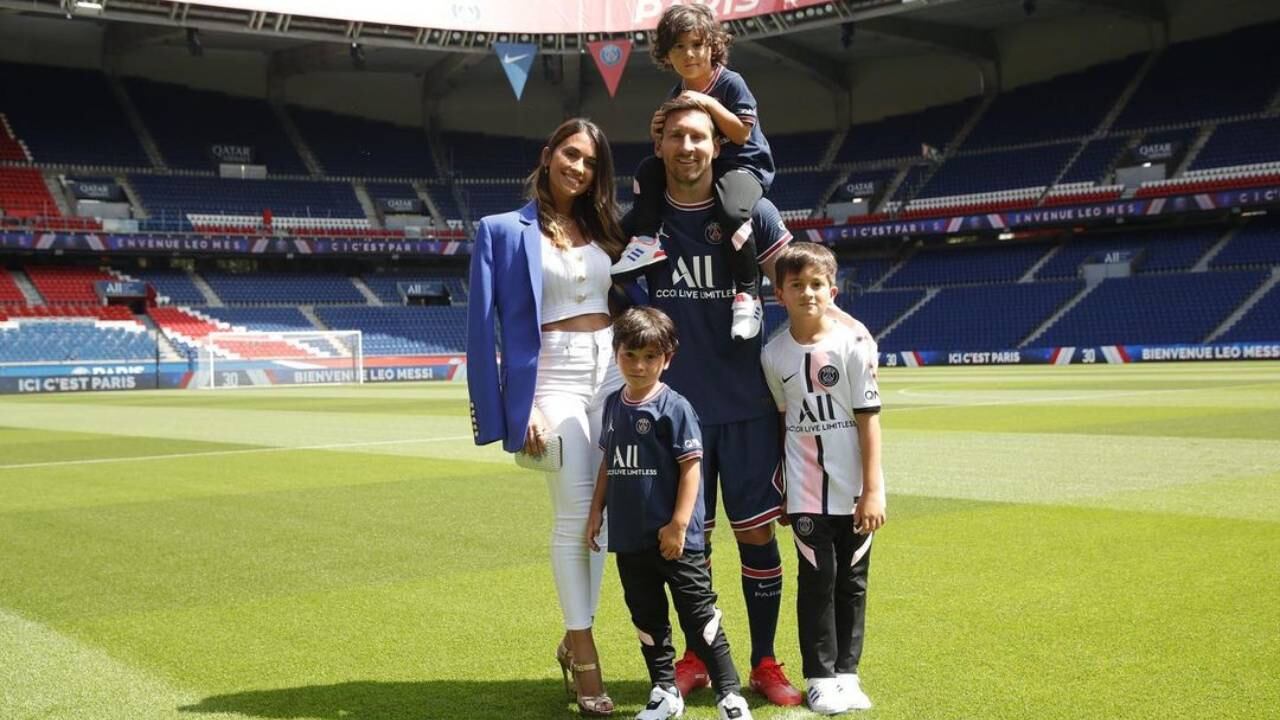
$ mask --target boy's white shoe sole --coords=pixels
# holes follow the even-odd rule
[[[871,700],[861,688],[858,674],[838,674],[836,678],[843,696],[848,703],[851,710],[866,710],[871,709],[873,705]]]
[[[762,304],[756,299],[745,293],[739,293],[733,298],[732,309],[732,318],[730,331],[732,339],[740,341],[756,337],[760,332],[762,324],[763,310]]]
[[[611,266],[611,275],[615,276],[626,275],[637,272],[657,263],[665,262],[667,258],[666,252],[656,238],[648,236],[633,236],[623,251],[618,261]]]
[[[656,685],[651,691],[648,702],[645,707],[635,716],[636,720],[666,720],[670,718],[678,718],[682,716],[685,708],[683,700],[678,691],[674,689],[670,691]]]

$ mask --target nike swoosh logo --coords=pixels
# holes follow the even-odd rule
[[[784,384],[789,381],[797,375],[798,375],[798,372],[797,372],[783,378],[782,381]]]
[[[530,57],[530,53],[524,53],[524,54],[513,56],[508,54],[503,56],[502,60],[504,64],[511,64],[517,62],[526,58]]]

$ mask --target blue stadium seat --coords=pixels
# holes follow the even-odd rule
[[[156,340],[139,324],[128,328],[89,321],[59,321],[42,319],[34,320],[8,321],[0,325],[0,363],[154,360],[158,354]]]
[[[213,145],[234,145],[253,147],[255,154],[253,162],[266,165],[271,174],[306,174],[306,169],[266,100],[195,89],[137,78],[128,78],[124,82],[132,100],[169,167],[205,170],[216,169],[217,163],[209,151]]]
[[[1234,325],[1225,333],[1215,340],[1217,342],[1264,342],[1269,343],[1280,342],[1280,284],[1269,291]]]
[[[1180,343],[1199,343],[1260,285],[1266,274],[1260,271],[1214,271],[1216,272],[1143,275],[1105,280],[1046,331],[1035,343],[1039,346],[1083,346],[1107,344]]]
[[[404,177],[429,179],[438,176],[425,131],[419,127],[408,127],[362,118],[291,106],[287,109],[299,131],[327,174],[339,176]]]
[[[1268,216],[1256,219],[1238,230],[1227,243],[1209,263],[1214,268],[1224,268],[1275,265],[1280,265],[1280,217]]]
[[[364,304],[366,300],[347,276],[333,274],[265,273],[232,274],[223,272],[205,272],[202,276],[224,302],[233,305],[313,304],[329,303]]]
[[[1048,250],[1049,246],[1041,244],[955,248],[937,247],[924,249],[915,255],[900,269],[886,280],[886,287],[925,287],[964,284],[1014,282],[1021,278]]]
[[[365,354],[370,356],[385,355],[410,355],[463,353],[466,348],[466,308],[446,306],[396,307],[317,307],[316,313],[326,325],[335,330],[360,330]]]
[[[977,109],[980,99],[975,97],[960,102],[929,108],[916,113],[893,116],[869,123],[857,124],[851,127],[836,157],[836,163],[845,163],[907,157],[920,157],[922,142],[942,150]]]
[[[1013,349],[1064,303],[1084,288],[1081,281],[1063,282],[1031,283],[945,288],[881,340],[881,348],[887,350],[917,350],[980,351]]]

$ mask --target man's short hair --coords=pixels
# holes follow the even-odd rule
[[[722,133],[716,124],[712,115],[699,101],[682,96],[678,96],[668,100],[661,105],[658,111],[666,118],[673,112],[696,111],[706,114],[711,125],[714,139],[718,140],[722,137]]]
[[[624,349],[634,350],[655,346],[665,355],[673,354],[678,346],[678,337],[672,320],[662,310],[649,306],[632,307],[621,315],[613,324],[613,349],[615,353]]]
[[[781,286],[789,275],[798,274],[807,268],[815,268],[826,277],[831,285],[835,285],[837,270],[837,260],[830,249],[822,245],[811,242],[800,241],[790,243],[779,253],[775,261],[774,269],[777,286]]]

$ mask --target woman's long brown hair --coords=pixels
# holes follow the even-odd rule
[[[552,155],[566,139],[578,133],[585,133],[595,145],[596,159],[593,180],[589,189],[574,199],[571,210],[571,219],[587,239],[595,242],[616,262],[625,246],[623,234],[618,222],[619,213],[615,195],[614,165],[610,147],[603,131],[593,122],[584,118],[571,118],[560,125],[547,140],[545,146]],[[537,201],[539,226],[558,247],[568,247],[568,240],[555,207],[550,188],[547,167],[541,159],[526,180],[526,193],[528,198]]]

